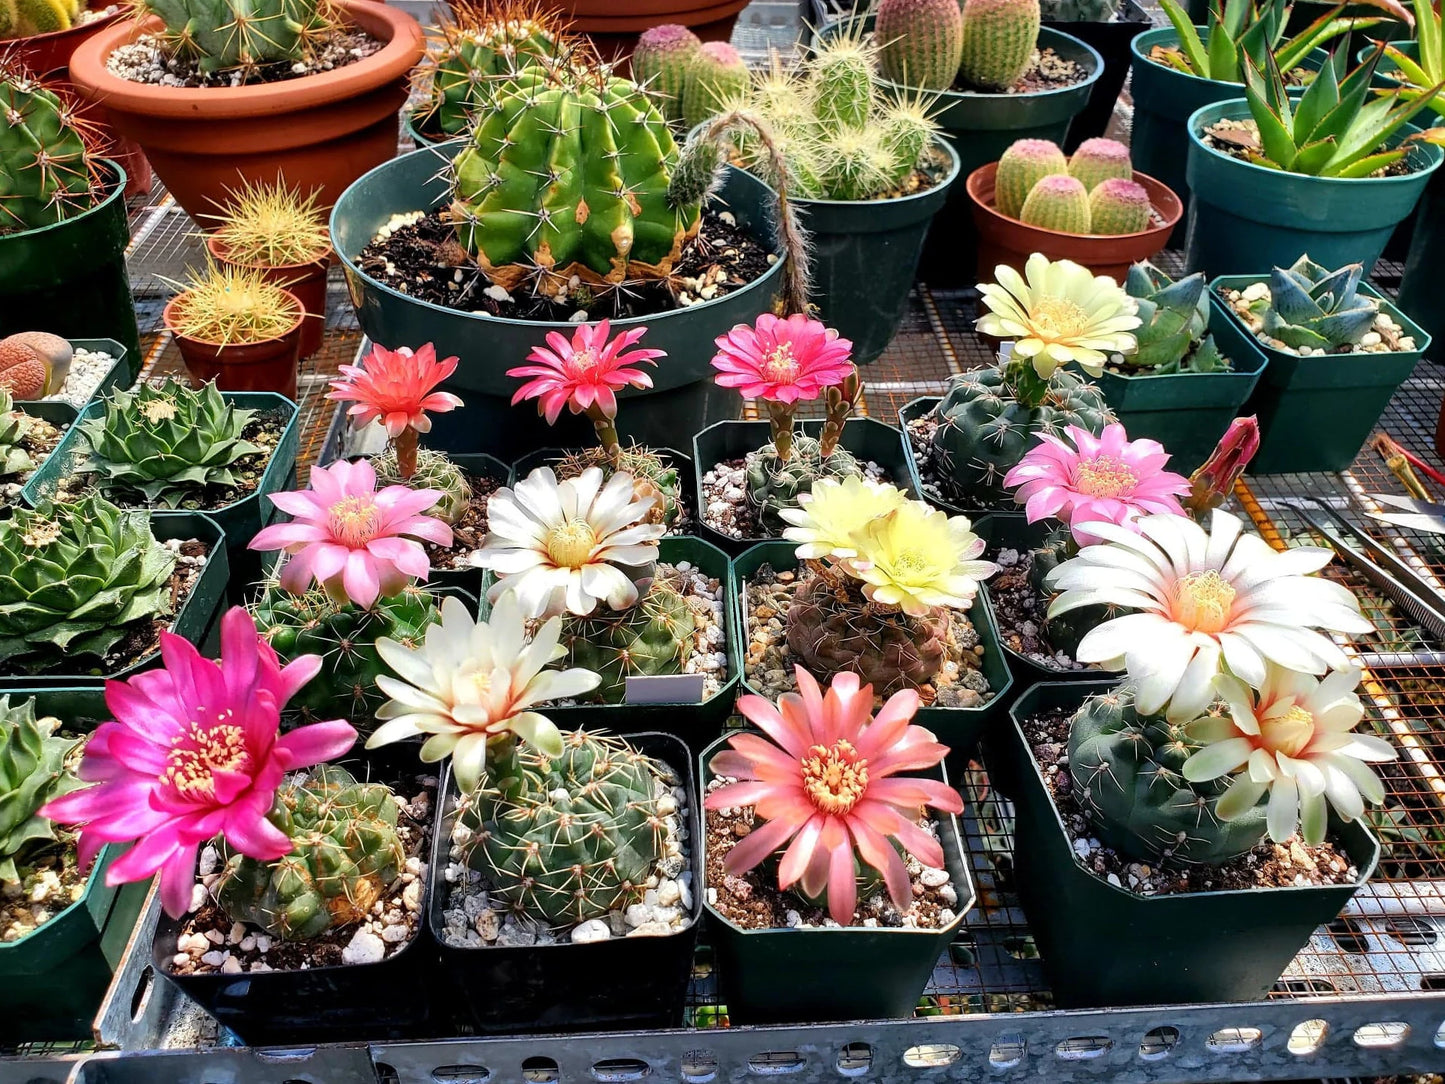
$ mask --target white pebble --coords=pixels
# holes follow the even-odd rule
[[[577,925],[571,932],[571,941],[578,944],[595,942],[608,940],[611,935],[611,930],[607,922],[601,919],[591,919]]]
[[[396,943],[404,941],[408,938],[410,931],[405,925],[391,925],[383,928],[381,935],[383,941],[389,943]]]
[[[356,965],[368,964],[380,962],[385,956],[385,944],[379,937],[365,929],[360,929],[354,936],[351,941],[342,951],[342,959],[345,964]]]
[[[209,966],[218,968],[224,965],[227,960],[231,959],[231,953],[220,950],[212,950],[202,955],[201,962]]]
[[[222,964],[220,969],[223,974],[234,974],[242,972],[243,968],[239,960],[233,957],[228,954],[226,959]]]
[[[938,888],[949,882],[950,878],[946,870],[925,867],[920,874],[920,880],[925,887]]]

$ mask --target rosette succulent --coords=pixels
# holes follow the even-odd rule
[[[1125,364],[1159,374],[1227,371],[1230,367],[1230,361],[1222,356],[1208,327],[1210,304],[1204,273],[1200,272],[1175,281],[1148,261],[1131,266],[1125,284],[1126,291],[1135,300],[1141,324],[1135,332],[1136,348],[1121,355]]]
[[[30,419],[24,412],[13,409],[13,399],[7,390],[0,388],[0,477],[34,469],[35,464],[23,443],[30,427]]]
[[[52,821],[40,813],[42,805],[82,786],[66,763],[79,739],[57,736],[60,721],[53,717],[36,718],[34,697],[15,704],[9,694],[0,698],[0,883],[16,883],[22,878],[19,870],[35,853],[57,842]]]
[[[1359,292],[1364,267],[1357,262],[1331,271],[1311,261],[1306,253],[1288,269],[1275,268],[1271,275],[1268,299],[1252,304],[1251,310],[1262,309],[1263,333],[1291,348],[1331,351],[1357,343],[1369,332],[1379,311],[1377,299]]]

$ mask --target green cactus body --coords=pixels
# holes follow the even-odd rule
[[[888,145],[881,130],[844,128],[826,137],[817,145],[817,166],[822,187],[832,200],[864,200],[896,183],[897,161],[892,147]]]
[[[1147,261],[1131,267],[1125,283],[1126,292],[1136,299],[1138,315],[1142,322],[1135,332],[1138,349],[1124,358],[1127,364],[1159,373],[1228,371],[1230,364],[1221,354],[1213,337],[1207,330],[1210,311],[1210,301],[1203,272],[1175,281]]]
[[[868,123],[874,102],[874,75],[875,55],[873,49],[854,36],[842,35],[819,43],[807,62],[815,114],[825,130],[836,130],[840,128],[860,128]]]
[[[555,56],[558,50],[557,37],[544,19],[524,17],[503,17],[484,20],[477,25],[450,29],[443,47],[436,59],[430,90],[431,100],[430,108],[442,133],[451,136],[465,131],[476,117],[488,108],[502,82],[521,73],[542,59]]]
[[[566,616],[560,641],[567,651],[567,667],[580,667],[598,673],[603,681],[592,697],[605,703],[618,704],[624,702],[627,677],[679,674],[692,653],[696,619],[685,597],[663,579],[655,579],[644,597],[634,607],[619,613],[608,611],[588,617]]]
[[[677,524],[684,509],[681,481],[676,466],[651,449],[636,445],[620,449],[616,464],[603,447],[592,447],[570,454],[554,465],[554,472],[559,480],[576,478],[589,468],[595,467],[602,470],[606,479],[618,470],[631,475],[638,483],[635,487],[639,497],[652,496],[656,502],[645,521],[651,523],[663,523],[670,527]]]
[[[480,120],[469,144],[453,162],[453,194],[458,236],[492,279],[509,290],[546,271],[565,283],[574,273],[595,284],[668,274],[684,243],[699,227],[704,186],[681,196],[669,190],[673,171],[679,169],[679,155],[666,121],[639,87],[618,78],[599,83],[574,74],[539,74],[526,72],[500,99],[496,110]]]
[[[81,10],[79,0],[0,0],[0,40],[23,38],[40,34],[68,30],[73,26]]]
[[[1033,407],[1022,400],[1012,378],[1000,366],[955,375],[935,410],[937,422],[930,455],[935,470],[946,479],[958,502],[971,507],[1000,504],[1009,498],[1001,482],[1009,469],[1018,463],[1040,432],[1061,436],[1069,425],[1080,426],[1097,436],[1114,417],[1098,388],[1063,368],[1056,370],[1050,378],[1042,402]]]
[[[1003,91],[1012,86],[1026,71],[1033,55],[1041,22],[1039,0],[965,0],[962,7],[963,37],[959,75],[966,84],[986,91]]]
[[[1049,645],[1056,651],[1062,651],[1072,658],[1076,656],[1079,644],[1086,634],[1104,621],[1126,612],[1115,607],[1099,605],[1077,608],[1066,613],[1043,619],[1043,630]],[[1077,555],[1078,547],[1065,527],[1051,532],[1042,545],[1030,551],[1029,583],[1041,599],[1049,600],[1056,594],[1047,583],[1047,576],[1063,562]]]
[[[261,452],[263,448],[243,438],[242,434],[257,412],[227,403],[212,381],[197,391],[171,378],[160,389],[143,383],[133,391],[117,389],[103,402],[103,413],[80,424],[90,454],[82,469],[98,474],[101,490],[114,499],[141,497],[144,503],[173,509],[196,503],[208,487],[239,487],[247,478],[254,480],[261,466],[247,474],[234,469],[241,458]]]
[[[631,59],[632,79],[645,87],[669,122],[683,121],[683,97],[689,70],[702,44],[701,40],[687,27],[676,24],[665,24],[648,29],[641,35]]]
[[[1362,264],[1349,264],[1331,273],[1304,255],[1289,269],[1275,268],[1271,276],[1269,300],[1256,303],[1255,309],[1263,309],[1263,332],[1291,348],[1332,351],[1357,343],[1370,331],[1378,314],[1378,301],[1357,291],[1364,274]]]
[[[855,457],[840,445],[824,458],[817,438],[794,434],[791,455],[786,461],[780,461],[771,443],[750,459],[746,471],[747,495],[762,527],[771,534],[780,534],[786,525],[779,514],[782,509],[796,507],[799,494],[810,491],[814,482],[821,478],[843,478],[862,475],[862,469]]]
[[[65,764],[79,740],[55,735],[61,721],[53,717],[36,718],[34,697],[14,704],[9,694],[0,697],[0,883],[18,883],[22,878],[20,867],[33,862],[37,853],[57,843],[53,823],[38,812],[48,802],[83,786]]]
[[[14,231],[32,230],[62,222],[93,207],[99,194],[99,159],[90,152],[85,130],[69,97],[48,88],[17,66],[0,58],[0,179],[0,235]]]
[[[294,843],[292,852],[279,859],[265,863],[235,852],[221,839],[219,849],[224,866],[216,893],[218,903],[233,920],[252,923],[284,941],[309,940],[332,928],[342,929],[364,921],[400,873],[406,855],[396,829],[400,811],[392,790],[384,784],[359,782],[343,768],[323,764],[279,787],[268,820]]]
[[[718,112],[724,102],[746,93],[750,83],[750,76],[745,62],[728,42],[708,42],[700,45],[687,68],[682,95],[682,110],[684,123],[690,129]]]
[[[444,453],[424,448],[417,449],[416,469],[409,479],[401,479],[395,448],[390,448],[381,454],[371,457],[370,462],[376,472],[378,488],[394,485],[403,485],[415,490],[438,490],[443,496],[427,513],[454,525],[471,506],[472,488],[465,472]]]
[[[1081,182],[1069,175],[1048,175],[1034,185],[1024,202],[1018,216],[1019,220],[1026,224],[1057,232],[1086,235],[1092,233],[1090,196]]]
[[[24,412],[14,409],[12,397],[7,390],[0,388],[0,476],[8,476],[33,470],[36,465],[23,443],[30,429],[32,420]]]
[[[616,737],[578,731],[563,733],[563,753],[554,759],[529,748],[515,748],[510,760],[500,758],[462,816],[474,833],[468,863],[487,877],[495,893],[520,914],[556,927],[582,922],[642,900],[648,879],[665,856],[669,816],[676,808],[668,789],[675,777],[666,766]]]
[[[1114,140],[1100,137],[1085,140],[1068,160],[1068,173],[1083,182],[1086,189],[1091,192],[1104,181],[1113,178],[1132,180],[1132,166],[1128,147]]]
[[[963,47],[963,18],[958,0],[878,0],[875,21],[875,39],[880,42],[880,66],[885,78],[898,84],[930,90],[946,90],[952,86],[958,74]]]
[[[301,61],[309,55],[319,35],[330,28],[330,22],[322,13],[318,0],[142,0],[146,11],[161,18],[166,27],[161,35],[164,50],[169,56],[195,60],[203,75],[236,70],[249,73],[268,63]]]
[[[1133,181],[1112,177],[1102,182],[1090,192],[1088,198],[1091,232],[1097,235],[1123,235],[1143,232],[1149,226],[1152,208],[1147,190]]]
[[[937,126],[928,113],[928,109],[922,100],[900,96],[884,107],[878,117],[885,146],[890,149],[893,162],[891,169],[891,184],[896,187],[904,183],[925,160],[930,147],[934,142]]]
[[[296,596],[269,582],[251,608],[258,628],[284,663],[306,654],[317,654],[324,660],[320,672],[291,699],[287,710],[297,712],[305,723],[345,718],[366,736],[375,729],[374,712],[387,699],[376,686],[376,676],[393,673],[376,652],[375,642],[383,636],[409,647],[420,645],[426,629],[439,619],[435,597],[423,587],[410,585],[397,596],[381,598],[370,611],[348,604],[338,604],[319,588]]]
[[[1051,141],[1039,139],[1021,139],[1010,145],[999,160],[995,181],[995,207],[1001,214],[1018,219],[1028,196],[1037,184],[1047,176],[1066,174],[1068,170],[1068,160],[1061,149]]]
[[[154,538],[148,511],[123,511],[94,495],[68,505],[44,503],[36,510],[14,509],[10,519],[0,523],[0,662],[9,670],[35,674],[60,671],[74,673],[100,668],[105,655],[132,631],[173,615],[170,579],[177,556]]]
[[[1266,831],[1265,803],[1226,824],[1215,811],[1228,779],[1191,784],[1181,775],[1182,764],[1200,745],[1191,738],[1189,724],[1171,724],[1162,716],[1140,716],[1135,710],[1132,690],[1127,688],[1088,699],[1070,723],[1069,768],[1073,794],[1088,814],[1101,840],[1125,856],[1140,861],[1167,859],[1180,863],[1216,865],[1249,852],[1262,841]]]

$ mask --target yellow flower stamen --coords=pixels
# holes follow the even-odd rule
[[[250,765],[250,755],[246,744],[244,726],[224,721],[232,714],[228,711],[225,716],[218,716],[215,724],[208,727],[197,721],[190,721],[188,730],[174,736],[161,779],[187,798],[213,798],[215,794],[215,773],[219,771],[243,771]]]
[[[1191,573],[1176,583],[1171,617],[1180,624],[1193,631],[1209,634],[1220,632],[1228,625],[1233,603],[1237,594],[1236,589],[1215,570],[1211,569],[1206,571]]]
[[[1297,704],[1291,706],[1283,715],[1259,719],[1260,732],[1259,741],[1261,746],[1270,751],[1296,758],[1309,744],[1313,736],[1315,725],[1314,717],[1307,709]]]
[[[1075,472],[1074,485],[1078,491],[1088,496],[1099,498],[1117,498],[1130,493],[1137,487],[1139,480],[1134,471],[1121,461],[1106,455],[1101,455],[1089,460],[1080,460]]]
[[[1075,301],[1066,297],[1045,296],[1037,298],[1029,313],[1032,328],[1039,337],[1045,339],[1071,339],[1085,334],[1091,326],[1092,320],[1091,314]]]
[[[380,523],[380,511],[369,497],[348,496],[332,505],[328,512],[328,526],[335,540],[350,548],[360,548],[374,538]]]
[[[544,543],[548,555],[555,564],[562,567],[579,568],[587,564],[596,545],[597,537],[592,527],[585,520],[571,520],[549,532]]]
[[[798,377],[800,366],[794,357],[789,343],[781,343],[766,356],[762,369],[763,374],[769,381],[779,383],[791,383]]]
[[[803,786],[810,800],[824,813],[839,815],[849,812],[866,792],[869,780],[866,759],[860,757],[855,747],[846,740],[839,740],[830,746],[816,745],[811,747],[801,763]]]

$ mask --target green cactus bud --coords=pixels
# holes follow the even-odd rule
[[[1021,139],[1011,144],[1000,158],[996,172],[995,191],[995,206],[999,213],[1011,218],[1018,218],[1028,195],[1038,182],[1048,176],[1068,173],[1068,161],[1060,148],[1052,141],[1037,139]]]
[[[931,90],[946,90],[952,86],[958,74],[963,48],[963,19],[958,0],[878,0],[875,22],[875,38],[881,43],[880,60],[881,71],[888,80],[899,84]]]
[[[1091,193],[1102,181],[1112,178],[1132,179],[1132,167],[1128,147],[1114,140],[1105,138],[1092,138],[1083,142],[1068,160],[1067,172],[1082,182]]]
[[[403,479],[400,473],[395,447],[370,458],[370,462],[376,472],[378,489],[393,485],[403,485],[415,490],[436,490],[442,493],[442,497],[435,506],[427,510],[427,514],[455,524],[471,506],[472,487],[464,471],[444,453],[425,448],[418,448],[415,471],[409,478]]]
[[[782,509],[798,507],[798,495],[810,491],[814,482],[821,478],[842,478],[862,475],[862,469],[852,454],[839,445],[826,458],[822,455],[819,440],[796,433],[792,441],[791,454],[787,460],[779,460],[775,449],[770,443],[749,461],[746,472],[748,499],[764,530],[771,534],[780,534],[786,525],[779,514]]]
[[[1351,264],[1331,272],[1310,260],[1306,253],[1288,269],[1276,268],[1272,272],[1269,298],[1252,306],[1254,310],[1263,309],[1263,332],[1292,348],[1333,350],[1359,342],[1370,330],[1379,311],[1378,300],[1359,292],[1364,270],[1361,264]]]
[[[268,820],[293,842],[293,851],[279,859],[264,863],[232,850],[222,838],[218,844],[224,868],[216,892],[217,901],[233,920],[252,923],[284,941],[312,939],[329,929],[350,927],[364,921],[400,873],[406,855],[397,831],[399,808],[391,789],[384,784],[358,782],[348,771],[334,765],[321,765],[279,787]]]
[[[1183,763],[1201,745],[1191,737],[1190,724],[1170,724],[1162,715],[1140,716],[1134,708],[1133,689],[1126,688],[1089,698],[1070,722],[1069,769],[1073,795],[1089,816],[1102,841],[1130,859],[1154,862],[1166,857],[1178,862],[1216,865],[1249,852],[1262,841],[1267,829],[1263,802],[1237,819],[1224,823],[1215,810],[1228,778],[1190,784],[1181,773]]]
[[[66,764],[79,739],[56,736],[61,721],[53,717],[36,718],[34,696],[12,705],[10,694],[0,696],[0,882],[15,884],[23,878],[18,867],[34,862],[37,853],[56,843],[53,823],[38,812],[46,803],[83,786]]]
[[[21,411],[13,409],[13,401],[9,392],[0,387],[0,476],[7,476],[36,469],[36,465],[23,443],[29,432],[32,420]]]
[[[1135,182],[1118,178],[1112,178],[1102,181],[1088,196],[1091,230],[1095,235],[1118,235],[1138,233],[1148,229],[1152,208],[1147,190]]]
[[[195,62],[203,75],[236,70],[249,75],[268,63],[303,61],[312,53],[318,41],[334,27],[323,13],[321,0],[142,0],[144,10],[165,22],[160,37],[166,55]]]
[[[875,49],[856,35],[843,34],[826,39],[815,46],[813,54],[807,62],[815,114],[825,129],[860,128],[868,123],[874,99],[874,69],[876,62]]]
[[[743,94],[748,90],[750,78],[746,63],[728,42],[707,42],[700,46],[688,67],[682,95],[682,107],[684,123],[690,129],[719,112],[723,103],[736,96]]]
[[[1025,200],[1018,217],[1024,223],[1057,232],[1076,234],[1091,234],[1090,196],[1080,181],[1065,174],[1045,176],[1032,189]]]
[[[10,232],[32,230],[56,224],[92,208],[99,196],[100,159],[91,152],[88,126],[80,118],[75,104],[68,95],[46,85],[26,72],[13,58],[0,58],[0,151],[0,236]]]
[[[649,29],[640,36],[631,60],[632,77],[645,87],[667,119],[675,123],[683,120],[683,96],[689,70],[703,42],[687,27],[676,24],[663,24]]]
[[[566,665],[591,670],[603,679],[593,697],[607,704],[624,703],[627,677],[679,674],[692,653],[696,620],[686,598],[667,582],[657,578],[637,605],[621,613],[603,612],[587,617],[565,616],[560,640],[567,652]]]
[[[429,111],[442,133],[451,136],[467,130],[477,115],[489,108],[500,84],[538,63],[558,55],[562,36],[557,20],[538,7],[498,8],[458,2],[451,5],[453,20],[441,26],[442,40],[437,54],[421,68],[420,80],[430,96]]]
[[[1012,86],[1027,70],[1035,48],[1041,21],[1039,0],[964,0],[962,9],[963,39],[959,73],[965,83],[983,90],[1002,91]]]

